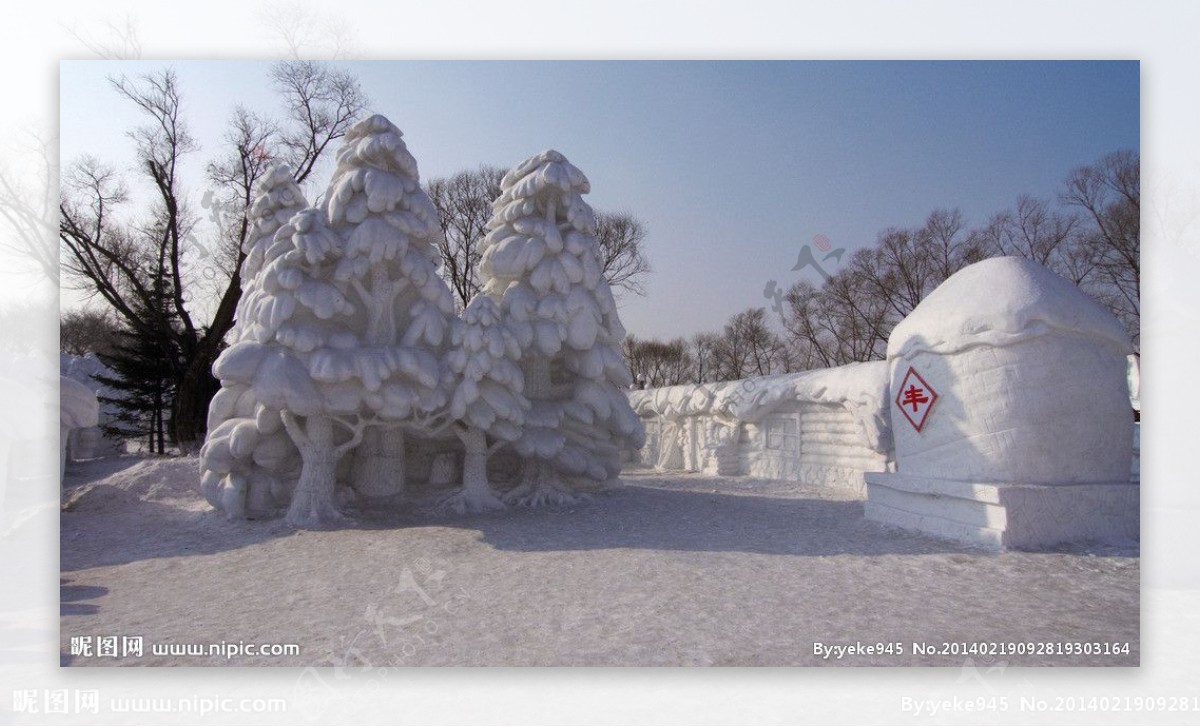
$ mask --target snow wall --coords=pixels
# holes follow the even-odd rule
[[[891,459],[892,439],[886,403],[888,396],[888,366],[882,360],[827,369],[701,385],[685,385],[630,392],[630,403],[647,428],[646,444],[638,454],[639,462],[659,470],[681,470],[723,475],[744,475],[776,479],[798,480],[863,497],[865,472],[887,471]]]

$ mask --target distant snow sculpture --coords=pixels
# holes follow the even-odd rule
[[[99,404],[95,393],[85,385],[65,376],[60,376],[60,481],[64,474],[67,460],[68,441],[73,431],[97,426],[99,419]]]
[[[593,214],[580,195],[588,190],[587,178],[555,151],[543,152],[505,176],[481,262],[485,289],[456,317],[452,293],[437,273],[437,210],[420,185],[417,165],[394,125],[378,114],[356,124],[348,132],[322,205],[309,208],[286,166],[269,171],[257,188],[250,216],[252,227],[241,272],[244,288],[230,344],[213,367],[223,386],[209,409],[209,435],[201,453],[202,487],[209,502],[233,518],[285,516],[297,528],[344,521],[338,494],[353,496],[363,505],[400,505],[414,461],[427,464],[417,478],[427,485],[448,476],[447,447],[461,457],[462,486],[441,503],[462,513],[501,508],[506,500],[526,504],[569,501],[582,478],[605,482],[620,474],[620,449],[641,446],[643,431],[622,390],[631,382],[617,346],[625,334],[600,266]],[[489,458],[502,448],[523,458],[520,484],[503,497],[489,483]]]

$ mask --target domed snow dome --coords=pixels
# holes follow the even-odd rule
[[[887,354],[889,359],[925,351],[941,354],[952,354],[976,345],[1005,346],[1044,335],[1069,335],[1091,339],[1113,347],[1123,356],[1133,352],[1127,332],[1110,311],[1075,285],[1036,262],[1021,257],[996,257],[970,265],[951,276],[920,303],[893,331],[889,339]]]
[[[951,276],[894,329],[888,344],[892,398],[890,409],[896,441],[897,471],[926,477],[986,483],[1067,484],[1128,481],[1132,454],[1132,419],[1126,378],[1126,356],[1133,349],[1121,323],[1105,308],[1073,284],[1033,261],[1003,256],[976,263]]]

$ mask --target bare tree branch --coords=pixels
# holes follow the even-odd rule
[[[608,213],[600,212],[596,214],[597,228],[597,238],[600,248],[603,274],[616,293],[623,289],[643,297],[646,292],[643,280],[652,269],[644,253],[645,229],[642,223],[629,212]]]
[[[354,75],[314,61],[284,61],[272,66],[271,77],[276,87],[284,97],[288,116],[292,123],[281,131],[280,141],[284,150],[283,157],[295,171],[297,183],[304,183],[330,143],[342,137],[367,106],[368,101]]]

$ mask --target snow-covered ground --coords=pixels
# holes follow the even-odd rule
[[[864,521],[861,502],[825,495],[802,484],[746,478],[628,472],[625,487],[604,492],[579,505],[461,517],[429,510],[422,499],[402,514],[360,513],[358,526],[328,531],[292,531],[281,521],[228,521],[201,498],[196,459],[122,456],[79,463],[67,476],[61,522],[62,663],[73,665],[326,665],[368,670],[400,665],[963,665],[1137,665],[1139,658],[1139,564],[1137,547],[991,555]],[[1129,654],[1114,656],[914,656],[912,643],[972,642],[1129,642]],[[152,654],[152,645],[298,643],[299,656],[173,656]],[[71,655],[71,636],[143,636],[142,658]],[[814,652],[814,642],[828,645],[900,641],[904,654],[821,659]]]

